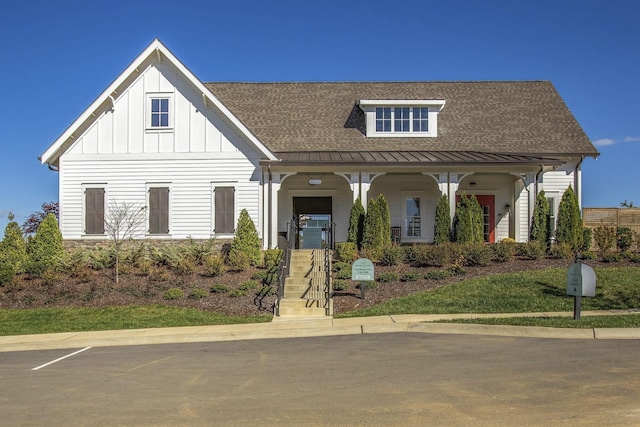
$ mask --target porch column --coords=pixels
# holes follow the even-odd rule
[[[467,174],[450,172],[448,173],[447,190],[447,195],[449,199],[451,219],[453,224],[456,207],[456,193],[459,187],[461,179],[471,174]]]
[[[519,173],[511,172],[512,175],[519,179],[514,184],[515,203],[514,210],[514,233],[516,241],[520,242],[524,242],[528,241],[530,230],[531,219],[533,214],[533,209],[535,205],[536,194],[535,183],[535,172],[527,172]],[[526,219],[521,217],[526,214]]]
[[[360,185],[359,172],[355,172],[345,173],[334,172],[334,174],[342,177],[347,180],[350,186],[352,193],[352,201],[354,204],[360,193]]]
[[[429,176],[433,178],[437,183],[440,191],[442,195],[448,195],[448,173],[444,172],[434,173],[422,172],[423,175]]]
[[[270,248],[276,248],[278,244],[278,197],[281,184],[281,178],[280,173],[274,172],[272,173],[269,209],[270,232],[269,245]]]
[[[370,188],[371,184],[371,175],[367,172],[361,172],[360,175],[359,190],[361,201],[363,205],[366,214],[368,204],[368,192]]]
[[[262,237],[262,243],[263,249],[268,249],[269,247],[268,225],[270,220],[268,205],[269,192],[269,173],[267,170],[263,170],[262,177],[260,200],[260,229],[261,227],[260,234]]]

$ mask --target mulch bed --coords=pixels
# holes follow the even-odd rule
[[[242,283],[251,279],[255,273],[262,270],[253,267],[241,272],[227,272],[217,277],[206,277],[197,272],[186,275],[178,275],[168,270],[158,273],[144,275],[132,269],[125,274],[121,274],[117,284],[112,270],[93,271],[88,270],[75,277],[68,275],[51,275],[45,278],[32,279],[22,274],[12,282],[0,287],[0,308],[83,307],[101,307],[157,304],[191,308],[239,316],[265,314],[271,313],[275,298],[272,294],[260,300],[251,289],[246,296],[233,297],[228,293],[208,293],[213,284],[223,284],[232,289],[239,289]],[[485,267],[464,267],[465,274],[435,281],[423,279],[411,282],[401,282],[379,283],[375,289],[368,289],[364,300],[360,298],[360,290],[356,288],[356,283],[350,281],[347,289],[334,292],[334,309],[337,314],[378,304],[387,300],[476,277],[511,272],[552,268],[568,268],[572,260],[557,259],[519,260],[493,264]],[[400,278],[405,272],[418,270],[424,275],[429,269],[418,269],[405,264],[392,267],[376,266],[376,276],[382,273],[395,272]],[[186,297],[176,300],[167,300],[162,296],[169,288],[181,287]],[[200,299],[188,298],[189,293],[196,288],[207,290],[207,296]],[[606,264],[589,260],[588,264],[592,266],[612,266],[635,265],[625,262]]]

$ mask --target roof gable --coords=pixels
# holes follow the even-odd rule
[[[212,93],[204,85],[190,70],[156,38],[98,97],[44,152],[40,158],[41,162],[53,165],[57,163],[59,158],[74,142],[75,138],[92,124],[96,116],[107,108],[112,108],[118,95],[137,78],[139,73],[147,67],[149,63],[154,62],[168,61],[176,68],[183,78],[196,88],[200,92],[208,106],[216,108],[265,158],[272,160],[276,159],[272,152],[260,142],[238,118],[234,116],[222,102]]]

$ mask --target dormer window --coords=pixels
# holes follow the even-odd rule
[[[173,127],[173,93],[149,93],[147,96],[147,113],[146,126],[147,130],[171,130]]]
[[[437,137],[437,115],[446,102],[442,100],[361,100],[359,104],[361,109],[365,112],[367,137],[393,137],[397,136],[408,137]]]

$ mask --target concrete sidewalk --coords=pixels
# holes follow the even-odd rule
[[[573,317],[573,312],[540,313],[534,313],[415,315],[399,315],[340,319],[326,318],[286,318],[280,317],[269,323],[141,329],[43,334],[35,335],[0,336],[0,352],[74,348],[113,346],[204,342],[280,338],[313,337],[335,335],[350,335],[395,332],[411,332],[453,334],[466,334],[542,338],[581,339],[640,339],[640,328],[605,328],[583,329],[482,325],[476,324],[462,324],[428,323],[454,319],[466,319],[500,317]],[[589,316],[623,314],[640,314],[638,310],[617,310],[615,311],[583,311],[582,316]]]

